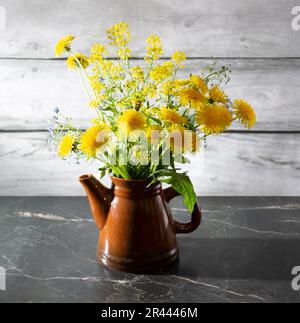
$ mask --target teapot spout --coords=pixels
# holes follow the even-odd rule
[[[112,189],[109,189],[103,185],[92,175],[84,175],[79,178],[80,182],[84,188],[87,194],[91,209],[93,217],[99,229],[103,229],[105,225],[110,208],[113,197],[113,193]]]

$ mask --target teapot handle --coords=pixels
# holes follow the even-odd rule
[[[202,213],[201,215],[201,210],[197,202],[195,203],[194,209],[191,216],[191,222],[187,223],[181,223],[174,220],[175,227],[176,231],[176,233],[190,233],[194,231],[198,228],[201,223]],[[168,204],[174,197],[180,196],[180,194],[171,187],[167,188],[168,189],[163,190],[165,198]]]

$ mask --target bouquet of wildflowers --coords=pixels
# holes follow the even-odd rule
[[[184,69],[185,53],[179,51],[174,53],[170,60],[160,60],[164,50],[160,39],[157,35],[152,35],[148,38],[144,62],[140,65],[135,65],[130,59],[131,52],[129,45],[131,38],[129,27],[125,22],[120,22],[107,30],[108,45],[104,45],[97,43],[92,45],[89,56],[72,51],[72,46],[75,36],[69,35],[59,40],[55,48],[56,55],[68,54],[67,64],[69,68],[78,70],[89,99],[89,107],[95,111],[95,116],[88,129],[76,128],[72,123],[72,119],[64,117],[57,110],[54,124],[51,125],[51,137],[59,157],[64,159],[73,155],[79,158],[98,161],[101,176],[107,174],[128,180],[146,180],[150,183],[161,181],[172,185],[183,197],[188,208],[192,211],[196,200],[192,184],[187,174],[179,171],[178,164],[188,162],[188,155],[196,153],[201,149],[201,142],[213,134],[219,134],[227,130],[235,120],[239,120],[246,128],[251,128],[256,121],[254,109],[245,101],[239,98],[232,102],[222,89],[222,85],[229,80],[227,67],[217,68],[216,64],[206,66],[197,74],[193,74],[183,79],[177,77],[178,71]],[[107,59],[116,54],[117,60]]]

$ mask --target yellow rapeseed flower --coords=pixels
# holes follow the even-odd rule
[[[188,119],[184,116],[181,115],[176,111],[172,109],[168,108],[162,108],[160,114],[160,118],[164,121],[171,124],[184,125],[188,123]]]
[[[232,113],[224,105],[210,104],[201,108],[197,113],[197,121],[200,126],[201,130],[207,135],[214,134],[218,134],[224,131],[228,127],[232,124]]]
[[[130,103],[132,107],[139,109],[141,108],[142,102],[143,100],[142,93],[138,92],[136,92],[132,94],[129,98]]]
[[[179,68],[184,68],[184,65],[182,64],[186,59],[186,54],[183,52],[178,51],[176,52],[172,55],[172,60],[176,63]]]
[[[253,108],[249,103],[242,99],[238,99],[233,101],[233,109],[236,116],[241,122],[243,124],[249,129],[253,127],[256,122],[256,114]]]
[[[104,83],[100,81],[100,77],[96,74],[97,75],[93,75],[89,77],[89,79],[91,86],[97,93],[101,93],[104,88],[105,88],[105,84]]]
[[[102,60],[104,55],[105,55],[105,47],[101,44],[95,43],[97,44],[92,45],[91,49],[90,60],[91,62],[95,62],[100,61]]]
[[[124,111],[120,117],[119,116],[118,122],[120,126],[120,129],[124,131],[124,133],[128,134],[129,133],[136,130],[141,130],[145,129],[146,123],[146,119],[143,113],[139,112],[134,109],[129,109],[125,111]]]
[[[114,45],[118,47],[124,47],[129,43],[131,39],[131,35],[128,24],[122,21],[119,22],[107,30],[107,35],[111,45]]]
[[[170,77],[171,77],[172,74],[174,70],[174,66],[173,62],[169,61],[162,64],[158,65],[154,67],[150,73],[150,78],[155,81],[158,82],[160,82]]]
[[[143,88],[142,92],[145,97],[149,97],[151,99],[155,98],[155,97],[157,93],[157,86],[154,84],[149,84]]]
[[[104,59],[100,61],[99,62],[100,68],[102,76],[105,77],[109,78],[110,74],[110,71],[113,65],[113,62],[109,60],[105,59]]]
[[[169,95],[178,95],[183,88],[186,84],[185,81],[181,80],[174,80],[170,81],[165,81],[161,86],[161,93],[162,93],[168,96]]]
[[[207,102],[207,98],[198,90],[191,88],[187,88],[182,90],[179,92],[180,101],[182,105],[186,106],[190,104],[191,104],[192,108],[196,109],[200,108],[203,104]]]
[[[56,56],[60,56],[62,55],[64,51],[70,52],[71,50],[71,45],[72,41],[76,38],[72,35],[68,35],[60,39],[57,43],[55,47],[55,54]]]
[[[119,49],[117,55],[118,53],[118,57],[122,60],[128,60],[130,57],[131,53],[131,49],[130,49],[126,47],[123,47]]]
[[[144,81],[144,73],[143,69],[139,66],[135,66],[131,68],[130,71],[133,79],[139,81]]]
[[[209,96],[211,101],[213,101],[210,103],[214,103],[214,102],[226,104],[228,102],[228,98],[224,91],[217,85],[214,85],[209,91]]]
[[[108,140],[108,136],[109,128],[108,126],[104,124],[98,123],[97,125],[93,126],[86,130],[86,132],[81,136],[80,141],[80,150],[87,156],[91,158],[96,156],[97,151],[101,148],[106,144]]]
[[[68,135],[63,136],[62,141],[61,139],[60,143],[58,147],[58,156],[62,158],[64,158],[68,156],[71,152],[73,148],[75,140],[75,139],[72,135],[66,134]]]
[[[137,88],[139,84],[137,80],[136,80],[128,79],[130,80],[126,80],[124,84],[124,86],[128,92],[130,92],[134,89],[138,89]]]
[[[147,45],[148,43],[147,49],[147,53],[145,59],[148,61],[153,60],[155,61],[159,59],[163,52],[162,44],[161,41],[160,37],[154,34],[150,36],[149,36],[147,40]]]
[[[112,64],[110,67],[109,73],[108,71],[110,77],[115,80],[120,80],[125,78],[125,75],[123,74],[124,70],[121,64]]]
[[[88,57],[87,57],[80,53],[76,53],[75,55],[72,55],[68,57],[67,61],[67,65],[69,68],[70,69],[75,69],[79,67],[79,65],[78,61],[79,61],[81,65],[84,69],[88,67],[89,66],[89,62]]]
[[[92,108],[98,108],[99,107],[99,103],[95,100],[93,100],[89,102],[89,106]]]
[[[162,94],[167,95],[165,96],[173,95],[175,92],[174,82],[172,81],[167,81],[163,83],[160,90]]]

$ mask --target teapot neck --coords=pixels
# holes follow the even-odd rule
[[[155,183],[150,185],[151,181],[141,180],[127,180],[114,177],[110,177],[114,186],[114,195],[117,197],[122,197],[132,199],[143,199],[147,198],[154,197],[161,194],[162,190],[162,186],[160,182]]]

